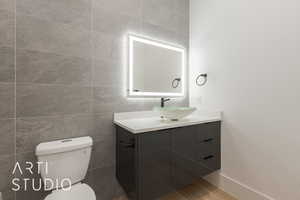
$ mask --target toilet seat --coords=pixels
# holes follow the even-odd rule
[[[73,185],[69,191],[65,191],[61,189],[52,191],[52,193],[47,196],[44,200],[96,200],[96,196],[94,191],[93,191],[91,187],[86,184],[82,183],[78,183],[78,184]]]

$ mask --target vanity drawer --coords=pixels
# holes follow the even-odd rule
[[[218,154],[216,153],[220,152],[220,137],[216,136],[217,137],[212,137],[201,142],[197,142],[195,146],[196,152],[196,156],[198,160],[199,158],[200,157],[204,157],[213,154]]]
[[[204,156],[200,156],[199,155],[198,162],[205,170],[208,173],[212,172],[221,168],[220,158],[220,154],[218,153],[214,153],[216,154],[208,154]]]
[[[214,171],[218,169],[220,169],[221,165],[221,161],[220,163],[221,157],[221,143],[220,145],[221,139],[220,131],[221,127],[221,123],[219,122],[211,122],[209,123],[203,124],[200,126],[195,127],[196,129],[197,134],[196,138],[196,160],[208,171]]]
[[[195,126],[196,137],[196,141],[200,143],[211,143],[215,142],[215,141],[220,139],[220,136],[221,122],[211,122],[207,123]]]
[[[172,177],[174,185],[176,189],[179,189],[189,184],[191,184],[196,180],[201,177],[205,176],[219,169],[220,169],[220,163],[218,160],[218,155],[216,154],[211,157],[210,157],[201,158],[201,160],[193,160],[177,156],[172,159],[173,163],[172,164]]]
[[[196,148],[196,158],[197,162],[201,164],[204,168],[208,169],[208,171],[214,171],[221,168],[221,155],[220,140],[217,136],[217,138],[213,138],[215,139],[208,142],[206,142],[198,143],[197,147]]]

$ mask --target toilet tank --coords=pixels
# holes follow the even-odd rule
[[[71,183],[72,185],[81,181],[85,178],[88,168],[90,160],[91,154],[91,150],[93,142],[91,137],[82,137],[78,138],[74,138],[43,143],[39,144],[36,148],[36,156],[38,157],[40,172],[42,178],[47,189],[48,190],[58,189],[62,187],[68,187]]]

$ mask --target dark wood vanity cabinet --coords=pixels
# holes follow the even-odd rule
[[[208,123],[171,129],[162,130],[137,134],[133,134],[116,125],[117,138],[116,147],[117,170],[116,174],[119,182],[127,193],[130,199],[139,200],[153,200],[178,189],[191,183],[195,180],[219,169],[221,165],[220,138],[220,122],[212,122]]]

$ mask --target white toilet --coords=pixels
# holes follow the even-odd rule
[[[47,196],[44,200],[96,200],[96,195],[92,188],[86,184],[80,182],[85,178],[87,172],[90,159],[91,155],[91,150],[93,143],[92,137],[82,137],[80,138],[75,138],[44,143],[39,144],[36,148],[36,156],[38,157],[38,161],[41,162],[40,167],[40,172],[46,188],[52,190],[52,193]],[[70,190],[66,190],[71,184]]]

